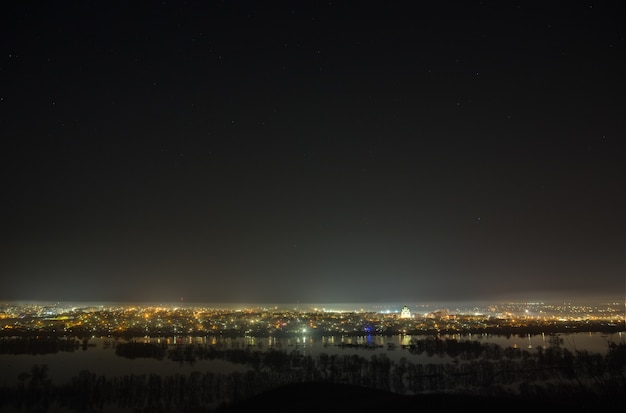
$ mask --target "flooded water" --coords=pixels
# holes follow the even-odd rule
[[[54,382],[61,383],[69,380],[83,370],[109,377],[130,374],[153,373],[163,375],[182,374],[186,375],[194,371],[224,373],[243,371],[248,367],[228,361],[216,359],[212,360],[178,361],[169,359],[139,358],[130,359],[116,355],[115,345],[127,341],[108,338],[100,338],[96,337],[89,340],[89,346],[84,349],[80,347],[75,351],[36,355],[26,354],[0,354],[0,386],[16,384],[19,374],[29,371],[35,365],[48,365],[48,377]],[[330,355],[356,354],[367,358],[375,354],[383,354],[393,360],[399,361],[403,357],[414,363],[444,363],[452,361],[448,356],[417,354],[408,350],[412,337],[408,335],[395,335],[393,336],[370,336],[318,337],[306,336],[291,338],[259,338],[251,337],[229,338],[199,337],[144,337],[133,339],[133,341],[159,343],[172,347],[193,344],[211,346],[217,349],[248,349],[252,351],[282,350],[290,353],[296,351],[304,355],[316,356],[324,353]],[[573,351],[587,351],[593,353],[606,354],[610,342],[623,343],[626,338],[624,333],[609,335],[598,333],[573,333],[557,335],[561,340],[561,347]],[[540,347],[549,347],[551,336],[539,334],[523,336],[473,335],[444,335],[439,338],[475,341],[522,349],[533,352]]]

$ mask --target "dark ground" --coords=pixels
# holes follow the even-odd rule
[[[411,396],[405,396],[388,392],[354,386],[325,383],[300,383],[287,385],[261,394],[227,407],[218,408],[215,413],[234,413],[256,411],[283,412],[292,412],[355,411],[360,413],[388,411],[398,409],[405,411],[452,411],[458,409],[485,412],[534,412],[561,412],[565,413],[600,412],[617,412],[624,411],[625,402],[618,396],[605,396],[571,395],[560,397],[552,396],[534,400],[506,397],[479,396],[456,394],[427,394]]]

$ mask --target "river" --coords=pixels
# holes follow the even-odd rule
[[[129,359],[116,355],[115,345],[127,340],[102,337],[94,337],[89,340],[89,347],[80,347],[74,351],[63,351],[46,354],[0,354],[0,386],[14,386],[20,373],[29,372],[34,365],[48,365],[48,378],[57,383],[68,381],[82,370],[87,370],[98,375],[113,376],[122,376],[128,374],[154,373],[163,375],[182,374],[186,375],[194,371],[211,371],[219,373],[227,373],[246,370],[245,366],[227,361],[216,359],[212,360],[176,361],[169,359],[139,358]],[[321,337],[307,336],[288,338],[267,338],[245,337],[235,338],[213,337],[137,337],[133,341],[161,343],[171,347],[179,345],[194,344],[213,346],[224,349],[248,349],[252,351],[283,350],[288,352],[297,351],[304,355],[316,356],[323,353],[330,355],[355,354],[368,358],[374,354],[384,354],[391,359],[397,361],[404,357],[411,362],[426,363],[444,363],[453,361],[450,357],[437,355],[417,354],[406,349],[412,337],[408,335],[378,336],[366,336]],[[609,335],[600,333],[574,333],[557,335],[561,340],[561,347],[573,351],[586,351],[593,353],[606,354],[610,342],[624,343],[626,336],[624,332]],[[443,335],[442,339],[470,340],[533,351],[550,345],[551,336],[542,334],[522,336],[480,335]]]

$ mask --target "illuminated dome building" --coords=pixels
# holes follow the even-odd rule
[[[400,316],[400,318],[405,319],[411,318],[411,313],[408,307],[406,306],[404,306],[401,311]]]

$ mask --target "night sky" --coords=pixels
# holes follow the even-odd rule
[[[493,1],[379,2],[243,2],[239,1],[167,2],[1,2],[0,115],[2,187],[0,300],[31,300],[207,302],[414,302],[444,300],[524,300],[605,296],[624,298],[626,278],[626,2],[513,2]]]

